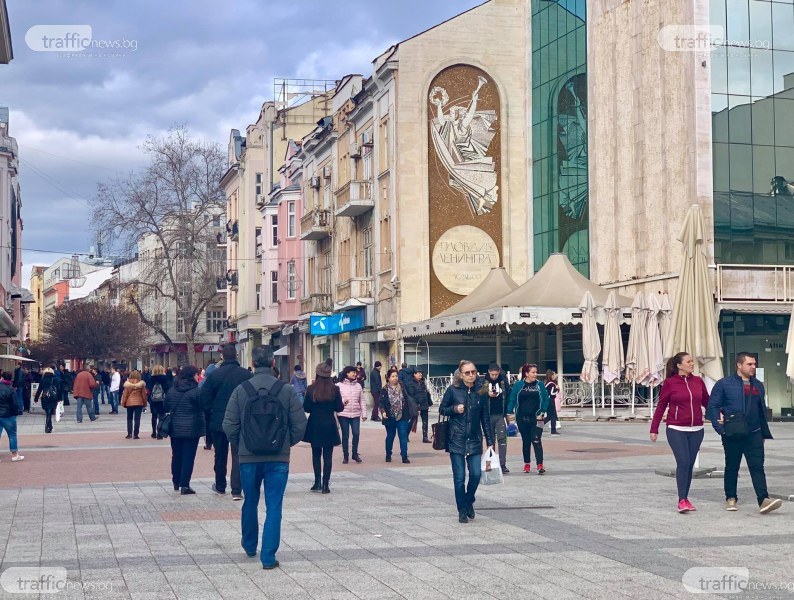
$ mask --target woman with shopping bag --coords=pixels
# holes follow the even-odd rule
[[[475,386],[477,379],[477,367],[470,361],[462,361],[459,368],[459,374],[445,392],[439,408],[440,414],[449,418],[447,432],[447,443],[446,450],[450,455],[452,469],[456,503],[460,523],[466,523],[475,518],[474,504],[476,491],[480,482],[482,471],[481,467],[482,443],[484,436],[489,450],[493,451],[494,442],[490,425],[489,400],[487,396],[479,394]],[[468,486],[466,484],[466,468],[469,472]],[[496,461],[498,467],[498,455]]]
[[[52,433],[53,429],[53,418],[57,409],[59,404],[58,400],[60,385],[56,377],[52,368],[48,367],[43,370],[43,374],[34,398],[34,403],[38,403],[41,398],[41,404],[45,414],[45,433]]]

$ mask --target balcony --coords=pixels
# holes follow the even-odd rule
[[[301,299],[300,306],[301,314],[330,312],[332,308],[331,298],[330,294],[322,293],[317,293]]]
[[[231,221],[231,220],[226,223],[226,231],[229,238],[233,241],[237,241],[239,237],[239,224],[237,220]]]
[[[226,280],[228,284],[229,289],[236,291],[238,287],[238,270],[228,270],[226,276]]]
[[[228,288],[227,281],[226,277],[218,277],[216,280],[216,288],[218,293],[226,293]]]
[[[734,302],[765,303],[789,303],[794,301],[794,266],[778,265],[722,264],[717,265],[716,281],[717,301],[721,303]]]
[[[311,240],[315,241],[330,237],[331,233],[330,211],[326,209],[313,209],[306,214],[301,220],[301,240]]]
[[[353,299],[369,299],[373,298],[373,282],[372,278],[358,278],[351,278],[337,285],[336,290],[337,294],[336,303],[341,304]]]
[[[222,232],[218,232],[216,235],[216,240],[218,249],[219,248],[225,248],[227,245],[227,237],[226,233]]]
[[[369,181],[351,181],[341,188],[337,197],[337,209],[334,216],[341,217],[357,217],[374,209],[374,201],[372,195],[372,183]]]

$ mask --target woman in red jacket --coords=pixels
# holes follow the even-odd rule
[[[704,437],[703,413],[708,404],[709,394],[702,378],[693,375],[694,363],[692,356],[684,352],[680,352],[671,358],[666,364],[666,375],[650,429],[650,438],[652,442],[657,442],[659,426],[663,415],[667,409],[667,419],[666,436],[677,462],[676,477],[679,498],[678,511],[682,513],[696,510],[688,499],[694,465],[699,449]]]

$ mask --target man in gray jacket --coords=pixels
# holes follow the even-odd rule
[[[294,389],[291,385],[283,385],[277,397],[282,403],[287,415],[287,434],[280,452],[272,455],[256,455],[247,449],[242,431],[244,409],[250,397],[241,384],[231,394],[223,422],[223,430],[231,443],[237,445],[240,464],[240,474],[244,496],[241,521],[242,535],[242,546],[249,557],[255,556],[258,538],[258,504],[263,483],[265,492],[266,517],[263,529],[260,557],[264,569],[274,569],[280,565],[275,555],[280,543],[283,498],[289,473],[290,448],[302,440],[307,422],[306,415]],[[269,346],[260,346],[253,349],[252,358],[255,369],[253,377],[248,381],[257,390],[269,391],[277,381],[272,375],[273,351]]]

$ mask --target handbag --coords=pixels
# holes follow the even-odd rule
[[[170,436],[172,417],[170,412],[163,415],[159,420],[157,426],[156,432],[157,438],[165,438]]]
[[[410,419],[416,419],[419,414],[418,406],[415,400],[409,395],[405,394],[404,396],[405,400],[404,404],[407,408]]]
[[[446,450],[447,444],[448,431],[449,423],[446,417],[442,420],[442,416],[439,411],[439,417],[437,423],[432,424],[432,447],[436,450]]]

